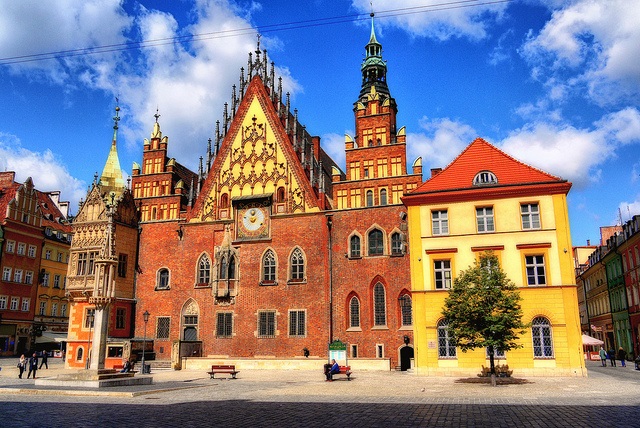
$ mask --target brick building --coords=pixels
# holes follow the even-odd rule
[[[162,136],[157,115],[150,141],[145,141],[141,168],[134,164],[132,187],[142,212],[139,265],[136,288],[136,338],[145,336],[142,312],[150,312],[148,336],[153,342],[154,357],[179,364],[181,357],[199,356],[230,360],[290,361],[306,356],[326,358],[328,343],[337,338],[347,343],[351,360],[379,367],[409,367],[412,350],[412,301],[406,241],[406,212],[400,198],[421,183],[421,160],[414,161],[412,173],[407,175],[405,128],[396,129],[396,101],[391,97],[386,78],[387,69],[373,27],[362,67],[362,88],[354,105],[356,137],[346,136],[346,175],[322,149],[319,137],[310,135],[298,118],[267,60],[266,50],[249,54],[248,70],[242,70],[237,93],[234,86],[231,104],[227,106],[197,176],[167,157],[168,138]]]

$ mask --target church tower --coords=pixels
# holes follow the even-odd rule
[[[400,197],[421,183],[422,166],[420,157],[414,162],[412,179],[407,180],[406,143],[406,131],[403,126],[399,131],[396,124],[397,107],[395,99],[391,96],[387,83],[387,66],[382,57],[382,47],[376,37],[372,12],[370,40],[365,47],[366,56],[361,66],[362,82],[358,99],[354,104],[355,122],[355,137],[345,135],[346,167],[346,181],[343,181],[339,171],[335,168],[333,173],[334,189],[334,198],[338,209],[355,208],[401,203]]]
[[[71,302],[66,366],[73,368],[87,368],[97,370],[105,367],[105,359],[111,356],[121,360],[125,352],[123,339],[132,337],[133,328],[135,263],[137,259],[138,229],[138,213],[131,192],[125,185],[117,151],[117,134],[120,108],[116,107],[113,138],[109,154],[100,178],[94,180],[86,198],[73,222],[73,235],[67,277],[67,294]]]

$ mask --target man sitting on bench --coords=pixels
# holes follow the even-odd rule
[[[332,364],[326,371],[326,381],[332,381],[332,378],[333,374],[336,374],[340,372],[340,368],[338,364],[335,359],[332,359]]]

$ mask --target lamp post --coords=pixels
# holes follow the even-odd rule
[[[88,312],[89,330],[88,345],[87,350],[86,365],[86,369],[89,369],[90,367],[91,352],[92,328],[94,323],[95,311],[94,309],[89,309]]]
[[[146,338],[146,329],[150,314],[146,309],[144,313],[143,312],[144,328],[143,344],[142,357],[141,361],[142,363],[142,373],[146,375],[145,360]]]

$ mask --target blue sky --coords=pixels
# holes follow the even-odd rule
[[[344,167],[344,133],[353,135],[354,119],[352,109],[360,88],[360,66],[369,36],[371,9],[376,13],[375,27],[388,67],[388,85],[398,105],[398,124],[407,128],[408,163],[421,155],[425,169],[446,166],[473,138],[482,137],[518,159],[572,182],[569,207],[573,245],[599,242],[599,226],[611,225],[640,213],[640,30],[640,0],[515,0],[511,1],[385,0],[367,0],[253,1],[209,0],[140,1],[94,0],[24,0],[4,3],[0,21],[0,170],[15,170],[19,181],[31,176],[39,190],[62,190],[62,198],[71,201],[74,214],[96,172],[101,172],[110,147],[116,96],[120,104],[119,155],[123,169],[129,174],[133,161],[141,162],[142,140],[150,135],[157,109],[163,134],[169,137],[169,155],[195,170],[216,125],[250,51],[255,50],[257,31],[263,35],[261,40],[291,96],[300,120],[312,135],[319,135],[325,149]],[[87,48],[100,50],[86,56]]]

